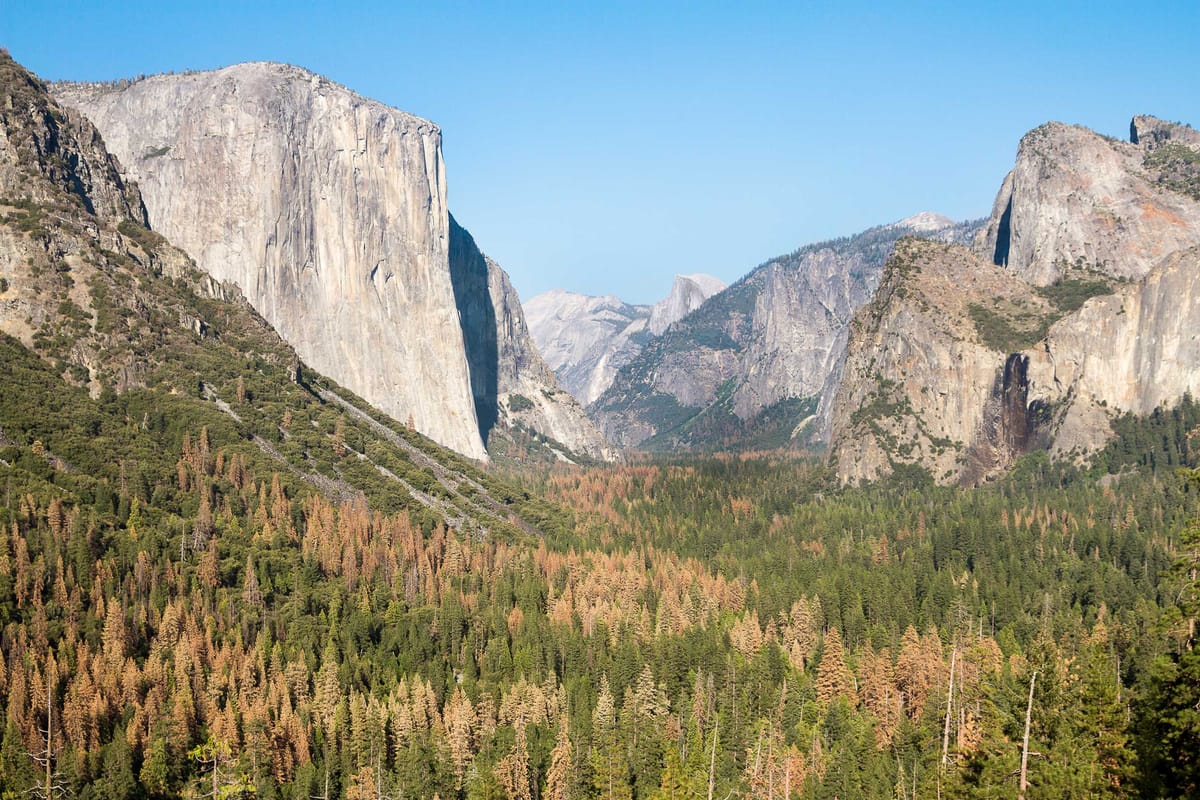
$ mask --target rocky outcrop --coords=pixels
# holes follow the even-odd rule
[[[579,456],[597,460],[614,460],[620,455],[607,444],[576,399],[558,387],[554,374],[539,353],[532,339],[518,295],[500,266],[481,252],[469,233],[450,218],[450,264],[457,304],[462,314],[474,403],[482,437],[486,443],[498,426],[506,430],[526,429],[548,439],[547,445],[561,458],[569,461]]]
[[[172,360],[223,339],[224,357],[275,359],[285,347],[274,332],[245,303],[235,287],[220,284],[197,270],[184,253],[145,227],[146,215],[139,189],[122,178],[119,162],[108,152],[96,128],[79,113],[60,105],[50,96],[44,84],[0,50],[0,332],[12,336],[60,370],[64,381],[87,388],[95,398],[107,389],[121,392],[146,384],[149,373],[174,375]],[[168,391],[196,391],[195,376],[187,384],[167,384]],[[273,353],[253,352],[258,344]]]
[[[1061,457],[1086,456],[1103,445],[1110,436],[1109,415],[1124,412],[1145,416],[1158,408],[1173,406],[1186,394],[1200,397],[1200,246],[1170,255],[1142,281],[1117,287],[1115,294],[1090,299],[1079,311],[1052,326],[1043,346],[1029,350],[1029,401],[1060,408],[1051,453]]]
[[[61,201],[63,193],[74,198],[86,212],[107,220],[129,220],[144,224],[146,220],[140,194],[122,179],[119,162],[106,150],[97,129],[78,112],[54,103],[41,80],[16,64],[6,52],[0,52],[0,91],[4,91],[0,104],[0,197],[41,203]],[[44,180],[29,180],[33,174]]]
[[[1012,415],[1013,397],[1023,399],[1025,365],[983,339],[974,319],[977,308],[1002,309],[1006,319],[1041,318],[1052,313],[1049,304],[1011,273],[975,257],[964,248],[906,238],[896,248],[875,298],[855,316],[843,374],[831,408],[832,459],[842,480],[854,483],[873,480],[905,464],[920,466],[942,482],[958,480],[968,473],[984,477],[1009,465],[1014,450],[1030,441],[1030,430]]]
[[[1140,280],[1168,254],[1200,243],[1200,209],[1192,198],[1179,192],[1165,191],[1158,181],[1164,168],[1148,156],[1157,145],[1169,140],[1186,144],[1194,130],[1138,116],[1131,127],[1140,144],[1118,141],[1078,126],[1050,122],[1026,134],[1019,145],[1016,162],[997,195],[989,223],[979,237],[976,248],[978,255],[1006,268],[1036,286],[1049,285],[1063,277],[1071,267],[1088,269],[1121,279]]]
[[[123,87],[64,85],[56,90],[63,102],[80,108],[97,126],[142,189],[151,226],[185,249],[211,276],[233,282],[310,365],[352,389],[399,421],[410,421],[430,438],[472,457],[486,457],[474,409],[464,341],[448,265],[449,225],[440,132],[434,124],[366,99],[305,70],[257,62],[211,72],[150,77]]]
[[[651,335],[660,335],[671,325],[680,320],[701,306],[705,300],[724,289],[726,285],[715,277],[703,274],[675,275],[669,295],[653,305],[647,325]]]
[[[878,284],[885,259],[899,238],[913,233],[958,241],[975,233],[973,225],[957,226],[941,217],[926,213],[844,239],[812,245],[765,263],[673,325],[619,372],[611,387],[590,409],[609,439],[627,446],[645,446],[669,450],[748,446],[763,447],[820,441],[827,436],[831,403],[844,360],[847,327],[855,310],[868,301]]]
[[[1152,151],[1168,144],[1180,144],[1194,148],[1200,146],[1200,131],[1180,123],[1168,122],[1149,115],[1138,115],[1133,118],[1130,125],[1130,142],[1141,147],[1147,151]]]
[[[1086,130],[1052,123],[1023,138],[1015,170],[1006,177],[990,221],[976,241],[976,252],[909,243],[899,247],[877,296],[854,319],[844,375],[834,403],[832,452],[839,476],[849,482],[872,480],[907,464],[928,470],[937,481],[979,483],[1005,470],[1020,453],[1047,447],[1055,457],[1084,460],[1112,437],[1110,420],[1119,413],[1146,415],[1200,389],[1200,249],[1200,199],[1189,194],[1190,166],[1198,162],[1191,129],[1139,116],[1130,126],[1136,143],[1117,143]]]
[[[613,296],[591,296],[556,289],[535,296],[523,305],[531,333],[546,362],[555,372],[560,385],[585,405],[595,400],[611,383],[617,371],[637,354],[648,336],[646,325],[651,310],[649,306],[628,304]]]

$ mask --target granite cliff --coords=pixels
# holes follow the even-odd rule
[[[488,280],[456,287],[450,261],[453,233],[447,203],[440,130],[432,123],[378,103],[300,68],[270,63],[250,63],[210,72],[157,76],[115,85],[60,84],[55,91],[64,104],[76,107],[93,121],[131,178],[141,186],[150,225],[188,252],[201,268],[219,280],[232,282],[310,365],[357,392],[386,413],[465,455],[482,459],[497,407],[477,411],[481,387],[491,378],[471,375],[471,367],[499,372],[502,366],[480,362],[487,354],[466,339],[505,314],[489,307]],[[496,342],[521,331],[515,327],[483,338]],[[585,424],[577,438],[600,440]]]
[[[592,403],[611,384],[617,370],[636,356],[649,337],[662,334],[668,327],[696,309],[709,297],[724,289],[724,283],[710,275],[675,275],[669,295],[651,306],[628,304],[613,296],[589,296],[555,289],[536,296],[524,305],[530,328],[537,345],[556,374],[562,386],[584,404]]]
[[[978,226],[970,223],[958,225],[940,216],[926,213],[843,239],[811,245],[763,264],[649,341],[641,352],[620,370],[609,389],[588,409],[611,440],[624,446],[676,450],[787,446],[825,440],[827,435],[830,405],[844,359],[847,329],[853,312],[869,300],[877,285],[887,256],[901,236],[916,234],[957,242],[969,240]]]
[[[555,289],[535,296],[523,305],[534,340],[563,387],[586,405],[593,401],[610,385],[617,370],[637,354],[648,337],[646,325],[650,312],[650,306],[629,304],[612,295],[591,296]]]
[[[1112,434],[1110,419],[1121,413],[1144,415],[1200,390],[1200,288],[1200,191],[1200,140],[1190,128],[1139,116],[1131,126],[1131,143],[1119,142],[1081,128],[1051,122],[1022,138],[1014,170],[1004,179],[990,218],[971,251],[910,241],[897,248],[877,296],[854,317],[845,370],[833,407],[832,458],[843,481],[872,480],[906,465],[928,470],[937,481],[976,483],[998,475],[1020,454],[1045,447],[1056,457],[1082,460],[1100,448]]]
[[[1168,254],[1200,243],[1200,208],[1192,195],[1170,189],[1171,175],[1179,169],[1197,176],[1196,163],[1187,156],[1195,153],[1196,131],[1149,117],[1137,117],[1131,125],[1131,138],[1142,144],[1118,141],[1081,127],[1052,122],[1030,131],[1020,142],[1014,169],[1006,176],[994,204],[990,220],[978,239],[977,252],[1036,286],[1046,286],[1063,277],[1069,267],[1085,266],[1120,279],[1143,279]]]
[[[726,285],[715,277],[703,274],[675,275],[669,295],[652,306],[646,327],[653,336],[661,335],[669,326],[682,319],[702,305],[708,298],[724,289]]]

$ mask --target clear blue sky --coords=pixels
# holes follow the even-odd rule
[[[702,271],[732,281],[763,260],[815,240],[843,235],[927,209],[962,218],[985,215],[1024,131],[1053,118],[1124,137],[1130,116],[1143,112],[1200,125],[1200,2],[878,3],[392,3],[92,2],[5,0],[0,5],[0,40],[18,60],[47,79],[106,79],[171,70],[214,68],[246,60],[278,60],[308,67],[364,94],[438,122],[443,131],[451,210],[485,250],[505,266],[524,299],[554,286],[648,302],[666,293],[673,273]]]

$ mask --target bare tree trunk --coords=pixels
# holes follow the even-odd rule
[[[51,670],[47,667],[46,674],[47,714],[46,745],[45,784],[45,792],[44,796],[46,800],[51,800],[54,796],[52,752],[53,752],[52,695]]]
[[[943,743],[941,762],[944,768],[948,762],[948,752],[952,706],[954,686],[954,677],[957,652],[956,647],[952,649],[952,659],[950,667],[949,688],[947,699],[947,705],[944,724]]]
[[[1027,764],[1029,749],[1029,742],[1031,715],[1033,702],[1034,688],[1037,673],[1035,670],[1031,676],[1030,688],[1024,727],[1023,742],[1019,778],[1019,789],[1018,800],[1025,800],[1028,785],[1027,776]]]
[[[713,741],[710,754],[710,761],[707,800],[713,800],[715,784],[715,756],[719,723],[719,716],[714,717]]]

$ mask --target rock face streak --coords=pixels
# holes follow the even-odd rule
[[[475,458],[487,457],[473,405],[465,347],[448,265],[450,230],[440,132],[434,124],[371,101],[299,68],[260,63],[239,65],[214,72],[146,78],[119,90],[93,86],[59,86],[59,99],[82,110],[103,133],[106,143],[141,187],[151,225],[187,251],[213,277],[235,283],[308,364],[362,395],[368,401],[448,447]]]

